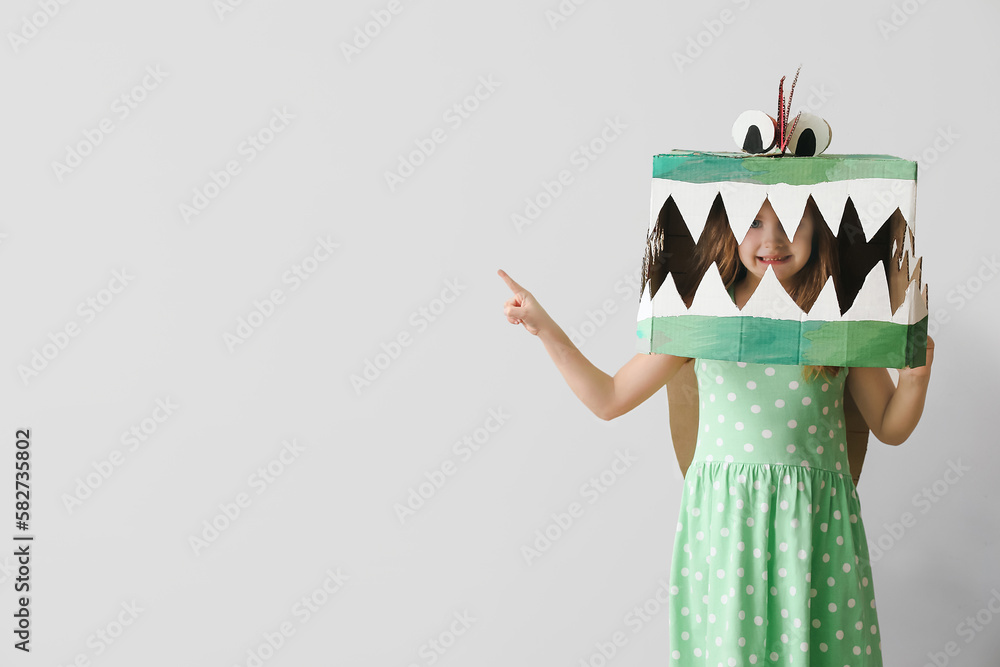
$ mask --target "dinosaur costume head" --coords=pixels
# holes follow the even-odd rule
[[[928,302],[914,243],[917,163],[887,155],[825,155],[831,136],[830,126],[820,117],[802,112],[790,122],[781,84],[777,119],[757,110],[739,115],[732,132],[740,153],[674,150],[654,157],[651,210],[637,320],[637,351],[726,361],[817,366],[900,368],[925,364]],[[742,309],[728,292],[738,277],[739,257],[733,257],[766,199],[790,239],[806,215],[813,225],[814,253],[824,257],[811,298],[792,297],[769,266]],[[693,365],[688,363],[667,383],[672,437],[681,471],[686,473],[697,441],[699,399]],[[844,403],[852,479],[858,483],[870,432],[848,391]],[[815,238],[826,237],[818,247]]]
[[[788,123],[784,104],[779,104],[779,120],[758,111],[742,113],[733,129],[742,153],[677,151],[654,156],[651,215],[637,321],[639,352],[758,363],[899,368],[925,364],[927,320],[927,289],[922,284],[914,240],[917,163],[888,155],[822,155],[830,140],[830,126],[818,116],[803,113]],[[808,206],[813,219],[832,240],[833,267],[817,297],[803,310],[769,268],[743,308],[737,308],[718,269],[724,257],[697,261],[720,233],[731,234],[737,246],[742,241],[766,198],[791,239]],[[727,220],[729,228],[709,222]]]

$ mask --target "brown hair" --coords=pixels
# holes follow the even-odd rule
[[[651,296],[656,293],[669,271],[673,270],[679,293],[689,308],[702,277],[710,265],[715,261],[724,285],[727,289],[747,276],[747,270],[739,258],[739,246],[733,234],[721,196],[716,197],[709,214],[703,231],[696,246],[688,233],[685,237],[676,233],[679,212],[671,198],[666,202],[655,227],[648,240],[642,278],[643,289],[649,284]],[[806,312],[813,306],[829,276],[833,277],[835,290],[839,293],[839,262],[836,238],[822,218],[822,215],[811,196],[807,200],[804,215],[809,215],[814,223],[811,254],[807,262],[796,275],[789,291],[791,298]],[[805,366],[803,373],[805,380],[812,380],[821,376],[826,380],[838,376],[841,366]],[[676,250],[665,252],[665,236],[677,237]]]

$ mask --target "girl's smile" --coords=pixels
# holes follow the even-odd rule
[[[796,226],[793,240],[789,240],[782,224],[766,198],[739,247],[739,258],[748,271],[742,291],[748,295],[753,293],[769,266],[781,284],[788,290],[794,285],[793,279],[809,260],[812,251],[813,221],[808,209],[805,210],[801,221],[793,221]]]

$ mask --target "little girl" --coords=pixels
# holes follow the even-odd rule
[[[687,363],[693,363],[699,391],[698,440],[685,479],[671,567],[670,652],[672,667],[763,664],[882,667],[881,645],[866,535],[845,444],[844,394],[846,385],[870,430],[885,444],[901,445],[915,428],[923,410],[933,356],[933,341],[928,336],[926,366],[900,369],[896,387],[885,368],[804,367],[694,359],[664,354],[637,354],[611,378],[587,360],[529,292],[501,270],[497,272],[514,293],[503,305],[507,320],[538,336],[575,395],[596,415],[606,421],[627,413],[658,391]],[[836,246],[822,236],[829,233],[811,199],[790,241],[767,199],[738,247],[722,214],[709,217],[695,263],[702,268],[714,260],[737,308],[743,308],[769,269],[803,310],[809,310],[829,274],[837,281]],[[645,289],[653,272],[648,254],[643,276]]]

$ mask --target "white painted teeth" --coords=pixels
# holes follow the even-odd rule
[[[797,186],[782,184],[765,185],[749,183],[691,183],[654,178],[652,184],[651,227],[668,196],[672,196],[694,240],[700,237],[715,197],[721,193],[732,230],[737,242],[741,242],[765,199],[768,198],[787,234],[792,237],[804,210],[807,199],[811,194],[828,226],[836,236],[849,196],[857,212],[867,241],[873,236],[898,207],[912,234],[914,226],[916,181],[900,179],[858,179]]]
[[[768,200],[789,239],[792,238],[803,216],[807,200],[810,193],[808,188],[783,184],[776,184],[768,187]]]
[[[716,264],[712,263],[707,270],[700,283],[694,297],[691,308],[685,314],[694,315],[721,316],[738,316],[742,314],[727,292]],[[684,313],[683,309],[668,314]]]
[[[819,295],[808,312],[801,317],[802,321],[836,321],[841,319],[841,315],[833,277],[829,276]]]
[[[915,204],[915,181],[894,179],[856,179],[847,182],[848,195],[852,200],[865,233],[866,242],[870,239],[898,207],[911,232],[913,232]]]
[[[768,266],[759,284],[739,314],[747,316],[776,319],[800,320],[803,312],[781,285],[772,269]]]
[[[913,281],[908,284],[905,299],[902,306],[898,308],[895,314],[893,314],[891,321],[898,324],[906,324],[919,321],[928,315],[927,300],[927,287],[925,284],[921,293],[918,289],[917,281]]]
[[[885,269],[884,262],[880,260],[870,271],[866,277],[862,287],[850,309],[844,314],[842,319],[846,321],[853,321],[874,320],[887,322],[892,320],[890,300],[887,283],[885,279]]]
[[[780,284],[771,265],[767,264],[761,282],[742,310],[738,309],[727,292],[715,264],[711,265],[699,284],[690,309],[686,307],[677,290],[672,273],[668,275],[655,297],[644,294],[640,303],[640,320],[650,316],[692,315],[765,317],[775,319],[822,321],[852,321],[873,320],[903,324],[914,324],[927,316],[927,288],[919,286],[919,258],[910,255],[914,229],[915,181],[899,179],[858,179],[797,186],[785,184],[764,185],[752,183],[692,183],[653,178],[652,188],[650,233],[654,230],[660,213],[668,197],[672,197],[693,239],[699,241],[716,196],[721,195],[734,236],[740,244],[765,199],[769,200],[789,238],[793,238],[809,197],[813,198],[825,222],[835,236],[838,232],[849,198],[856,211],[867,243],[898,208],[906,224],[903,237],[902,258],[908,258],[910,273],[904,303],[892,314],[884,266],[888,260],[881,261],[870,270],[850,309],[842,315],[832,277],[828,278],[809,313],[803,312]],[[893,256],[900,249],[894,245]]]
[[[885,274],[885,262],[879,262],[869,272],[850,309],[842,315],[832,277],[827,280],[808,313],[802,311],[781,285],[768,262],[761,282],[741,311],[727,293],[714,263],[703,276],[689,310],[683,303],[671,273],[652,299],[644,293],[640,307],[640,316],[699,315],[768,317],[774,319],[825,321],[850,321],[873,320],[903,324],[914,324],[927,316],[927,288],[921,289],[918,273],[920,259],[909,254],[913,237],[916,182],[911,180],[871,178],[804,185],[741,183],[689,183],[654,177],[650,213],[650,233],[655,227],[660,213],[668,197],[672,197],[693,239],[699,241],[716,197],[721,195],[734,237],[741,244],[766,197],[770,202],[788,237],[792,238],[811,195],[831,232],[837,234],[849,198],[856,211],[867,243],[898,208],[906,223],[903,238],[902,258],[909,261],[910,279],[902,305],[893,314]]]
[[[667,316],[681,314],[694,314],[686,311],[688,311],[680,296],[675,282],[673,273],[668,273],[664,281],[657,292],[652,305],[652,312],[655,317]]]
[[[722,193],[723,202],[726,210],[730,226],[738,244],[742,242],[752,222],[756,217],[768,193],[764,190],[759,188],[743,191],[734,188]]]
[[[696,243],[703,230],[714,199],[718,192],[718,184],[683,184],[690,187],[676,188],[677,182],[660,179],[653,179],[652,189],[650,233],[655,226],[661,210],[669,197],[673,198],[693,239]]]
[[[741,310],[735,305],[724,285],[715,263],[711,264],[699,284],[691,308],[687,309],[680,297],[672,273],[668,275],[650,303],[648,291],[644,292],[639,309],[639,322],[647,318],[680,315],[699,315],[720,317],[746,316],[797,321],[852,321],[873,320],[903,324],[915,324],[927,315],[926,284],[921,294],[916,279],[910,282],[907,289],[906,302],[892,315],[884,266],[881,261],[870,270],[852,306],[845,314],[841,315],[833,278],[829,277],[808,313],[803,312],[781,285],[771,267],[767,267],[759,285]]]
[[[846,181],[838,181],[824,184],[820,187],[810,186],[810,193],[829,229],[836,235],[844,212],[848,194]]]

